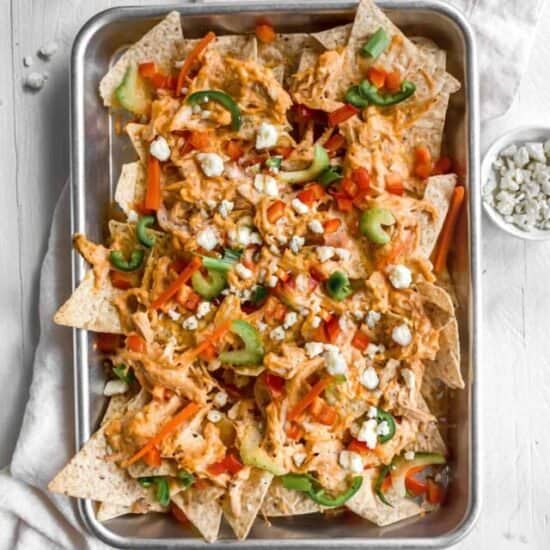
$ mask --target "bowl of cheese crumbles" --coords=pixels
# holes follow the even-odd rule
[[[500,228],[517,237],[525,239],[538,240],[550,239],[550,128],[538,127],[525,127],[508,132],[493,143],[485,155],[481,168],[483,204],[488,215]]]

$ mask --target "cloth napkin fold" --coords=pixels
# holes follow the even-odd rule
[[[56,308],[70,295],[71,279],[67,260],[71,252],[69,191],[66,185],[55,208],[48,249],[42,267],[40,287],[40,316],[41,334],[35,357],[33,378],[23,423],[10,468],[0,471],[0,550],[65,548],[102,549],[107,546],[88,535],[80,523],[74,502],[62,496],[47,493],[45,486],[74,453],[74,426],[71,420],[74,416],[71,331],[53,324],[51,320]],[[503,114],[510,106],[525,68],[534,36],[535,25],[541,2],[534,0],[449,0],[467,15],[475,30],[477,38],[481,79],[481,111],[483,120]]]

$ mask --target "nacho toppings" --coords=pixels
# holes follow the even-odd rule
[[[258,24],[255,36],[217,36],[211,32],[199,39],[182,39],[178,16],[171,14],[121,58],[99,86],[106,105],[123,108],[141,118],[126,127],[140,160],[124,166],[114,197],[122,211],[109,224],[109,237],[103,246],[77,235],[75,245],[93,269],[55,318],[60,323],[103,332],[96,344],[110,378],[104,393],[113,396],[102,428],[51,485],[52,489],[100,500],[106,517],[111,504],[130,512],[171,511],[180,522],[188,518],[209,541],[216,539],[222,514],[240,539],[246,537],[261,507],[268,516],[310,513],[343,506],[380,525],[422,512],[441,502],[445,487],[439,481],[446,448],[428,404],[447,387],[463,387],[454,304],[446,291],[434,281],[444,269],[463,194],[448,162],[438,161],[441,135],[416,131],[442,118],[436,107],[443,96],[445,106],[455,81],[422,50],[402,35],[370,1],[361,1],[354,24],[314,35],[278,35],[270,25]],[[106,469],[96,492],[67,479],[88,459],[96,470]],[[108,492],[118,486],[127,493],[110,500]],[[163,45],[159,27],[172,42]]]

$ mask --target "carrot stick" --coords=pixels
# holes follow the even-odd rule
[[[192,358],[198,357],[201,353],[207,349],[215,342],[223,337],[229,330],[231,325],[231,321],[226,321],[228,322],[223,323],[214,329],[214,331],[209,335],[195,348],[191,354]]]
[[[161,202],[160,177],[160,165],[159,160],[155,157],[149,154],[147,162],[147,184],[144,202],[144,208],[148,210],[159,210]]]
[[[463,186],[457,186],[454,190],[449,209],[439,240],[437,249],[434,255],[434,272],[437,274],[441,273],[445,268],[447,262],[447,258],[457,220],[465,195],[465,190]]]
[[[200,267],[202,263],[199,257],[195,256],[187,266],[169,286],[157,299],[152,302],[151,307],[153,309],[159,309],[169,301]]]
[[[287,417],[290,421],[294,420],[302,414],[325,389],[333,380],[333,378],[329,376],[318,381],[304,397],[292,408]]]
[[[200,408],[198,404],[191,402],[183,409],[163,426],[157,435],[150,439],[147,444],[131,457],[121,463],[121,468],[126,468],[146,455],[155,447],[162,442],[163,439],[183,424],[187,420],[193,417],[198,412]]]
[[[194,63],[212,40],[216,39],[216,35],[212,32],[208,32],[189,54],[183,64],[178,75],[176,92],[176,96],[180,96],[184,83],[185,79],[192,67]]]

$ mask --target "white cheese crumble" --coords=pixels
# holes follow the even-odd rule
[[[280,341],[284,340],[285,336],[285,332],[283,327],[280,326],[275,328],[270,332],[270,337],[271,339],[276,341]]]
[[[394,342],[402,346],[407,346],[411,343],[412,339],[412,334],[410,329],[407,324],[402,324],[395,327],[392,331],[392,338]]]
[[[364,467],[362,457],[357,453],[348,450],[344,450],[340,452],[339,459],[339,465],[344,469],[352,472],[353,473],[361,473]]]
[[[30,56],[25,56],[23,59],[23,65],[26,67],[31,67],[33,64],[33,58]]]
[[[377,435],[382,436],[386,436],[390,434],[390,427],[387,421],[385,420],[384,420],[378,424],[377,429]]]
[[[309,212],[309,207],[299,199],[297,197],[291,200],[291,206],[296,213],[300,215],[303,215]]]
[[[210,422],[215,423],[220,422],[223,417],[222,413],[216,410],[209,410],[207,414],[207,418]]]
[[[139,220],[139,214],[134,210],[130,210],[127,215],[128,222],[133,223],[137,223]]]
[[[336,346],[325,346],[325,352],[324,356],[325,360],[325,365],[327,372],[332,375],[345,375],[348,369],[346,361],[344,357],[340,351]]]
[[[198,322],[197,318],[193,315],[188,317],[183,321],[182,326],[185,330],[192,330],[190,331],[196,330],[198,326]]]
[[[106,396],[110,396],[122,394],[127,392],[129,388],[128,384],[122,380],[109,380],[106,384],[102,393]]]
[[[283,326],[286,331],[288,329],[295,325],[298,320],[298,316],[296,312],[292,311],[287,313],[286,314],[283,322]]]
[[[394,288],[398,289],[402,289],[409,288],[412,282],[412,274],[410,269],[404,265],[399,264],[390,267],[388,275],[390,281]]]
[[[378,411],[377,407],[373,406],[370,406],[367,412],[367,417],[370,419],[376,419],[378,415]]]
[[[197,244],[204,249],[208,251],[213,250],[217,246],[219,242],[217,233],[215,229],[211,227],[206,227],[197,234]]]
[[[293,235],[290,240],[289,245],[290,250],[295,254],[297,254],[303,246],[305,244],[305,240],[304,237]]]
[[[277,128],[273,125],[266,122],[262,122],[259,126],[257,131],[256,138],[255,146],[257,150],[265,149],[273,147],[277,144],[278,137],[278,133]]]
[[[254,179],[254,186],[257,191],[266,195],[270,197],[276,197],[279,195],[279,191],[278,187],[277,180],[271,176],[266,174],[257,174]]]
[[[492,166],[492,170],[488,181],[484,183],[482,190],[483,200],[497,211],[507,223],[513,224],[523,230],[528,231],[536,229],[550,229],[550,140],[544,143],[540,142],[528,142],[521,146],[512,145],[501,151]]]
[[[206,316],[211,310],[211,303],[207,301],[201,301],[197,307],[196,316],[200,319]]]
[[[44,45],[39,49],[39,55],[45,59],[48,60],[53,56],[54,56],[58,49],[58,44],[55,42],[51,41]]]
[[[323,263],[331,259],[334,254],[335,251],[333,247],[329,246],[319,246],[317,247],[316,248],[316,252],[319,259],[322,263]]]
[[[220,391],[215,394],[213,398],[213,403],[216,407],[220,408],[225,406],[227,403],[228,399],[228,395],[225,391]]]
[[[378,322],[380,321],[381,317],[381,313],[373,310],[369,310],[365,318],[367,326],[371,329],[374,329]]]
[[[351,252],[348,250],[344,248],[335,248],[334,251],[337,257],[343,261],[349,261],[351,257]]]
[[[24,81],[24,85],[28,88],[37,91],[41,89],[44,85],[47,79],[46,75],[42,73],[34,72],[30,72],[26,77]]]
[[[292,459],[294,463],[297,467],[301,467],[304,463],[308,455],[304,452],[297,451],[299,452],[295,452],[292,456]]]
[[[379,378],[377,373],[375,369],[371,366],[369,366],[362,372],[360,378],[360,382],[363,386],[369,390],[373,390],[377,388],[379,384]]]
[[[378,345],[370,342],[365,350],[365,354],[368,358],[373,359],[378,353],[382,353],[386,350],[383,344]]]
[[[247,267],[240,263],[235,264],[235,271],[239,277],[246,280],[252,278],[253,274],[252,270],[248,269]]]
[[[170,319],[174,321],[178,321],[180,319],[181,315],[179,312],[173,309],[169,309],[167,312],[168,317],[170,317]]]
[[[267,280],[266,282],[268,287],[273,288],[277,286],[278,281],[278,277],[274,275],[271,275]]]
[[[404,455],[405,460],[410,461],[414,460],[415,458],[415,452],[410,450],[409,450],[405,452]]]
[[[163,136],[159,136],[154,140],[152,141],[149,147],[149,151],[151,155],[157,158],[158,160],[163,162],[168,160],[170,158],[171,152],[170,148],[166,140]]]
[[[319,220],[313,219],[308,224],[308,228],[314,233],[318,234],[322,234],[324,233],[324,229],[323,225]]]
[[[256,323],[256,325],[257,327],[260,332],[264,332],[268,327],[268,325],[264,322],[260,320],[259,319]]]
[[[226,219],[229,215],[233,210],[234,206],[234,202],[227,200],[223,199],[225,200],[222,200],[219,206],[218,211],[222,217],[222,218]]]
[[[378,424],[376,419],[369,419],[363,422],[357,435],[357,439],[362,442],[366,443],[367,447],[373,450],[376,446],[378,437],[377,430]]]
[[[198,153],[196,157],[200,164],[202,170],[204,174],[208,177],[217,177],[222,175],[224,170],[224,162],[221,156],[215,153]]]
[[[314,315],[311,320],[311,325],[313,329],[317,328],[321,325],[322,319],[320,316],[316,315]]]
[[[305,344],[305,348],[306,354],[310,360],[311,359],[320,355],[324,350],[324,344],[321,342],[316,342],[312,341],[314,342],[308,342]]]

